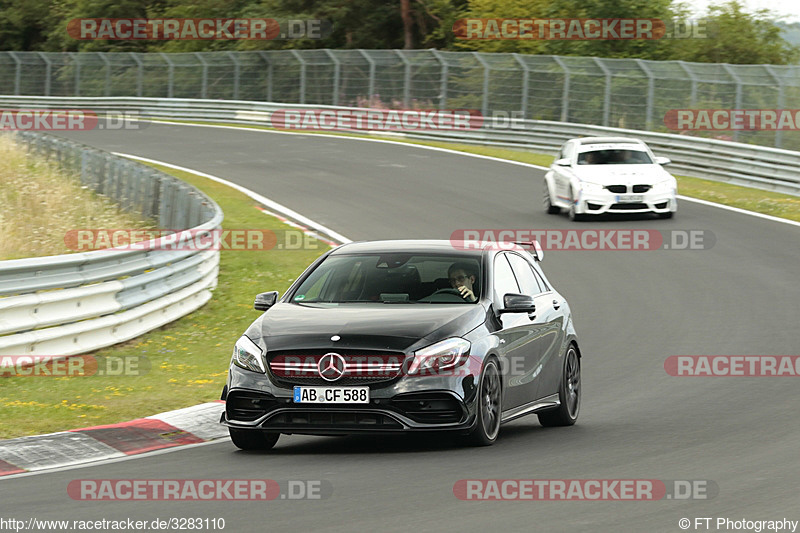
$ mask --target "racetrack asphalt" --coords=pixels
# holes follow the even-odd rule
[[[797,377],[669,377],[663,363],[670,355],[800,355],[800,282],[800,227],[683,201],[674,220],[633,217],[578,223],[542,212],[540,194],[543,170],[405,145],[308,135],[154,124],[142,131],[75,132],[63,135],[96,147],[172,163],[218,176],[256,191],[354,240],[393,238],[449,238],[453,230],[484,228],[705,230],[716,236],[713,248],[705,250],[611,251],[547,251],[542,265],[551,282],[570,301],[583,354],[581,419],[571,428],[543,428],[533,416],[504,425],[498,442],[489,448],[466,448],[443,436],[363,437],[284,436],[270,453],[242,453],[227,441],[103,465],[2,480],[2,515],[19,519],[142,519],[177,517],[224,518],[229,531],[463,531],[679,531],[679,518],[724,517],[741,520],[800,519],[799,398]],[[333,484],[333,495],[325,500],[254,502],[81,502],[70,499],[65,489],[71,480],[103,478],[213,478],[324,479]],[[713,480],[720,494],[711,500],[636,502],[461,502],[452,493],[456,480],[492,478]],[[231,331],[231,343],[242,333]]]

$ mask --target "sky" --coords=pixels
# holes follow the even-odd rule
[[[796,22],[800,22],[800,1],[796,0],[739,0],[748,8],[748,12],[766,8],[778,14],[778,20],[789,23]],[[705,12],[707,5],[724,3],[724,0],[682,0],[692,9],[699,13]]]

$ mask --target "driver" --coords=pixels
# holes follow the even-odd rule
[[[476,298],[473,287],[476,280],[476,275],[474,271],[474,267],[468,263],[454,263],[448,270],[448,278],[452,287],[459,292],[464,299],[470,302],[476,302]]]

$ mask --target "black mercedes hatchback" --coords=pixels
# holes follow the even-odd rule
[[[497,439],[501,424],[535,412],[544,426],[573,425],[580,410],[580,352],[569,306],[547,279],[539,265],[543,255],[538,243],[484,245],[474,242],[409,240],[349,243],[338,247],[321,256],[295,281],[281,299],[276,291],[257,295],[254,308],[263,312],[235,343],[227,381],[221,398],[227,402],[222,418],[236,447],[252,451],[273,448],[281,434],[337,435],[369,432],[454,431],[475,445],[490,445]]]

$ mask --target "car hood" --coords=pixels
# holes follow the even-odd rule
[[[263,337],[268,350],[336,347],[343,348],[382,349],[396,351],[402,351],[427,345],[449,337],[463,335],[485,321],[486,311],[481,304],[402,304],[356,303],[331,306],[315,304],[278,303],[254,322],[247,332],[248,337]],[[339,335],[340,341],[331,341],[333,335]]]
[[[572,167],[572,171],[579,179],[603,185],[609,185],[620,184],[624,185],[647,184],[653,184],[668,179],[672,176],[658,164],[648,165],[587,165]]]

